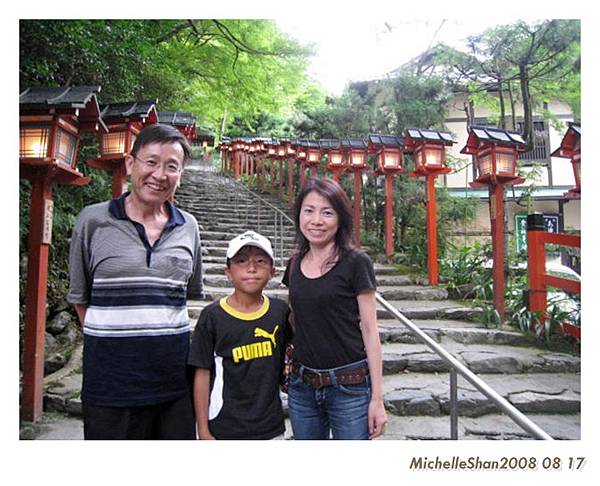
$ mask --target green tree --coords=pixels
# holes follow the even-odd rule
[[[576,20],[558,20],[554,19],[528,23],[521,21],[514,24],[493,27],[478,35],[469,37],[468,52],[462,52],[447,46],[439,45],[406,67],[414,72],[434,72],[443,77],[455,91],[467,93],[472,104],[486,105],[497,113],[498,126],[514,130],[516,126],[516,103],[522,104],[524,121],[522,132],[529,145],[533,144],[533,113],[535,109],[547,117],[551,117],[544,105],[553,99],[568,102],[577,118],[580,113],[580,22]],[[467,107],[467,117],[472,120],[473,116],[472,107]]]
[[[275,23],[269,20],[204,19],[200,20],[21,20],[20,25],[20,89],[30,85],[102,85],[101,99],[106,102],[136,99],[159,99],[159,110],[191,111],[195,113],[199,122],[220,129],[224,116],[226,124],[236,118],[251,118],[262,111],[275,113],[290,108],[305,88],[307,58],[312,52],[279,31]]]

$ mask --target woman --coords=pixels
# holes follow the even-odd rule
[[[372,262],[366,254],[354,248],[351,241],[352,229],[352,212],[350,202],[345,192],[337,182],[327,179],[309,179],[298,196],[295,205],[296,238],[299,250],[288,262],[283,281],[289,288],[290,300],[295,328],[294,355],[288,393],[289,412],[295,439],[327,439],[331,436],[335,439],[370,439],[380,436],[384,431],[387,420],[382,397],[382,357],[376,317],[375,276]]]

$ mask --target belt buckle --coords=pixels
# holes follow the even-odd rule
[[[316,372],[308,372],[304,371],[304,377],[306,378],[305,382],[315,389],[319,389],[325,386],[323,374]]]
[[[324,375],[320,373],[316,373],[317,381],[317,385],[315,388],[319,389],[324,387],[325,386],[324,379]]]

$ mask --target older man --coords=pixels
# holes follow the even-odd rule
[[[82,399],[85,439],[195,439],[195,428],[190,386],[186,366],[190,334],[186,305],[187,297],[197,298],[202,296],[201,249],[197,222],[193,216],[177,208],[170,202],[180,182],[185,163],[191,159],[191,150],[184,136],[171,126],[156,124],[142,130],[125,162],[132,189],[116,199],[88,206],[82,210],[74,227],[70,251],[70,287],[67,299],[73,304],[83,325],[84,351]]]

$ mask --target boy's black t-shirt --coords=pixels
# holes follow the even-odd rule
[[[294,314],[295,327],[294,332],[294,359],[309,367],[317,369],[327,369],[346,365],[367,358],[360,328],[360,318],[357,297],[359,293],[367,289],[376,289],[376,279],[372,261],[364,252],[354,251],[338,262],[327,273],[317,278],[306,278],[300,268],[300,259],[296,257],[289,260],[282,282],[289,287],[290,301]],[[294,264],[290,281],[290,263]]]
[[[279,386],[285,351],[285,343],[291,339],[291,329],[288,324],[289,307],[286,303],[278,299],[270,299],[265,296],[263,306],[256,312],[249,314],[239,312],[228,305],[225,298],[212,303],[203,310],[194,330],[188,363],[193,367],[211,369],[209,412],[209,429],[216,439],[270,439],[283,433],[285,429]]]

